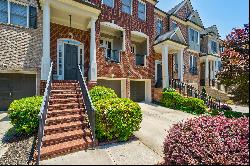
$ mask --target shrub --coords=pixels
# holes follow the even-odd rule
[[[244,117],[244,118],[233,119],[229,119],[225,117],[221,116],[212,117],[210,116],[204,116],[198,118],[189,120],[183,123],[179,123],[174,125],[169,131],[164,143],[165,164],[168,165],[223,165],[249,165],[249,118]]]
[[[113,99],[106,99],[95,102],[96,116],[96,136],[99,140],[103,141],[104,140],[112,140],[117,139],[120,141],[125,141],[129,139],[132,136],[133,132],[139,130],[139,126],[142,120],[142,114],[140,106],[136,103],[130,100],[131,99],[111,98]]]
[[[217,109],[212,109],[212,110],[210,114],[210,115],[214,116],[218,115],[222,115],[228,118],[236,118],[245,117],[243,116],[249,117],[249,113],[245,113],[237,112],[229,110]]]
[[[220,109],[225,110],[231,111],[232,109],[230,106],[223,104],[220,106]]]
[[[164,88],[163,91],[164,92],[175,92],[177,91],[173,88],[169,87],[168,88]]]
[[[35,132],[38,127],[39,123],[38,118],[38,113],[39,113],[42,101],[42,97],[38,96],[36,96],[32,97],[25,98],[18,100],[14,100],[10,105],[9,110],[8,108],[8,113],[11,123],[15,128],[18,133],[31,134]]]
[[[114,90],[113,89],[101,86],[96,86],[89,91],[92,101],[92,102],[96,102],[96,101],[104,99],[117,98],[117,96]]]
[[[164,92],[163,93],[161,100],[162,105],[169,108],[182,110],[183,111],[194,114],[201,114],[205,113],[206,109],[206,105],[205,105],[203,100],[196,98],[189,98],[183,97],[180,93],[176,92],[166,92],[168,91]]]

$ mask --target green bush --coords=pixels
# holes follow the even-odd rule
[[[142,112],[140,106],[136,103],[128,99],[114,98],[110,98],[112,99],[108,99],[100,100],[94,103],[96,111],[96,136],[100,141],[107,140],[113,140],[117,139],[120,141],[125,141],[129,139],[132,136],[133,132],[139,130],[139,126],[142,120]]]
[[[116,98],[117,98],[117,96],[114,90],[113,89],[101,86],[96,86],[89,91],[89,92],[93,103],[99,100],[105,99]]]
[[[164,87],[163,92],[175,92],[177,91],[173,88],[169,87],[170,88],[165,88]]]
[[[196,114],[202,114],[206,112],[206,107],[203,100],[196,98],[189,98],[183,97],[180,93],[171,91],[164,91],[162,97],[161,102],[163,106],[174,109],[178,109],[189,113]]]
[[[9,110],[8,108],[8,113],[11,123],[15,128],[15,129],[18,133],[31,134],[34,132],[35,132],[39,125],[38,117],[38,113],[39,113],[42,101],[42,97],[38,96],[34,96],[34,97],[23,98],[23,99],[13,101],[10,105]]]
[[[244,117],[249,117],[249,113],[245,113],[237,112],[230,110],[216,109],[212,109],[210,113],[211,116],[223,115],[228,118],[240,118],[246,116]]]

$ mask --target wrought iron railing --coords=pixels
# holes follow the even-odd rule
[[[105,54],[106,60],[113,62],[120,63],[121,62],[120,57],[120,50],[114,50],[105,48],[104,51],[105,49]]]
[[[95,143],[95,110],[90,96],[89,93],[85,80],[83,76],[83,75],[80,65],[78,67],[77,78],[79,82],[80,85],[83,98],[83,100],[88,117],[89,123],[91,129],[93,142],[94,142],[93,147],[94,149]]]
[[[186,83],[184,83],[177,79],[172,79],[171,82],[171,87],[175,89],[185,96],[190,97],[198,98],[203,100],[206,105],[210,108],[217,109],[219,109],[221,105],[221,101],[218,99],[214,99],[210,96],[206,94],[202,94],[199,90],[193,87],[193,86]]]
[[[39,165],[40,159],[41,150],[42,144],[42,140],[44,133],[44,131],[45,121],[47,117],[47,113],[49,104],[49,98],[51,90],[52,79],[52,75],[53,63],[52,61],[50,68],[48,77],[46,85],[46,88],[44,93],[43,100],[40,110],[39,114],[38,115],[39,122],[38,135],[37,152],[37,162],[36,160],[37,165]]]
[[[145,55],[136,54],[136,65],[143,66],[145,65]]]

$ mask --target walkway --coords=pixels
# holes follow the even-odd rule
[[[3,144],[2,140],[4,136],[4,135],[12,126],[9,121],[7,114],[7,112],[1,111],[0,112],[0,159],[2,155],[6,152],[8,148],[7,145]]]

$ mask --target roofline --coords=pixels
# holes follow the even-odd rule
[[[170,15],[166,12],[155,6],[155,9],[167,15],[168,16]]]
[[[172,39],[166,39],[158,43],[153,45],[154,46],[155,46],[162,43],[166,41],[171,41],[182,45],[188,47],[190,45],[182,43]]]
[[[201,26],[187,19],[183,19],[174,14],[171,14],[168,16],[172,17],[170,16],[174,16],[183,21],[188,22],[188,21],[194,24],[195,25],[196,25],[201,28],[205,30],[204,26]]]

